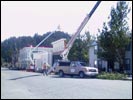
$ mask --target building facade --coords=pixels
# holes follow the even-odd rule
[[[32,53],[32,59],[34,60],[34,64],[35,66],[40,68],[44,62],[49,63],[47,64],[52,65],[52,60],[51,62],[52,56],[52,48],[48,47],[39,47],[34,51]],[[31,63],[29,55],[29,52],[35,47],[25,47],[19,51],[19,61],[20,67],[22,67],[29,68]]]
[[[99,49],[99,48],[96,42],[94,42],[90,45],[89,46],[89,54],[88,52],[89,56],[89,66],[96,67],[101,70],[105,69],[103,70],[107,71],[107,61],[103,60],[98,58],[97,53]]]
[[[104,59],[99,59],[97,55],[97,51],[101,49],[98,48],[100,48],[96,42],[97,41],[93,42],[90,46],[89,44],[89,62],[90,66],[93,66],[99,68],[97,69],[108,71],[107,61],[103,60]],[[125,64],[126,68],[125,66],[125,72],[128,73],[132,73],[132,42],[130,42],[126,49],[125,58]],[[119,63],[117,62],[114,63],[114,68],[115,70],[119,70],[120,68],[119,67]]]
[[[52,42],[53,47],[39,47],[35,50],[32,52],[32,58],[34,61],[34,66],[37,68],[41,69],[44,62],[45,62],[49,65],[52,66],[55,60],[60,59],[61,59],[60,54],[65,48],[66,44],[66,39],[62,38],[63,39],[60,39],[56,41]],[[19,51],[19,63],[20,67],[27,68],[27,69],[29,68],[31,63],[29,55],[29,52],[33,49],[35,48],[33,47],[25,47]]]

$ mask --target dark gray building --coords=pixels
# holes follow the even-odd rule
[[[100,69],[105,69],[106,72],[108,70],[107,61],[104,60],[99,58],[98,57],[96,52],[101,49],[98,48],[100,48],[95,40],[93,43],[92,42],[90,46],[89,44],[89,62],[90,66],[92,66],[96,67]],[[125,66],[126,66],[124,70],[125,70],[126,73],[128,73],[132,74],[132,40],[126,48],[125,59]],[[114,63],[114,68],[117,70],[119,70],[119,63],[117,62]]]

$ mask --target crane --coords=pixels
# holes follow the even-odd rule
[[[67,59],[70,49],[72,48],[73,44],[77,37],[81,32],[91,17],[94,12],[101,2],[102,1],[97,1],[97,2],[93,8],[90,12],[90,13],[86,15],[88,16],[86,16],[81,24],[74,35],[73,35],[67,44],[66,47],[60,55],[62,58],[62,60],[68,60],[68,57]],[[56,64],[54,64],[53,67],[51,67],[48,71],[48,75],[56,66]]]
[[[81,24],[74,35],[72,36],[70,40],[66,46],[66,47],[63,52],[62,52],[60,56],[62,57],[62,60],[68,60],[67,56],[68,56],[70,49],[72,48],[73,44],[77,37],[81,32],[91,17],[94,12],[101,2],[102,1],[97,1],[97,2],[89,14],[86,15],[88,16],[86,16]]]
[[[31,50],[30,49],[29,55],[29,57],[31,64],[35,65],[34,64],[34,60],[32,59],[32,55],[33,51],[34,51],[47,39],[53,34],[55,33],[53,32],[51,32],[48,36],[41,41],[38,45]]]

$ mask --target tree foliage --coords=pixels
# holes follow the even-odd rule
[[[36,33],[33,37],[29,36],[24,36],[16,38],[17,37],[12,37],[8,39],[7,39],[1,43],[1,55],[2,61],[9,62],[7,63],[12,63],[14,65],[18,60],[18,58],[19,50],[23,48],[24,47],[30,46],[31,45],[35,46],[41,42],[44,38],[50,34],[52,33],[50,32],[48,32],[42,35],[38,35],[38,33]],[[66,38],[67,40],[70,39],[70,35],[69,37],[68,33],[66,33],[59,31],[55,31],[45,42],[40,45],[41,46],[43,46],[52,47],[51,42],[55,41],[62,38]]]
[[[130,11],[130,9],[128,9],[128,6],[125,1],[119,1],[116,8],[112,8],[111,10],[110,17],[110,21],[108,23],[108,27],[104,22],[103,27],[103,28],[101,32],[99,31],[100,32],[100,36],[98,38],[99,43],[100,47],[102,47],[103,50],[99,52],[98,51],[98,56],[108,61],[109,65],[107,66],[110,66],[113,70],[114,68],[113,69],[114,66],[114,61],[119,62],[120,68],[122,72],[124,70],[124,66],[125,60],[124,62],[125,57],[126,45],[128,45],[130,41],[130,37],[129,35],[130,33],[127,21],[126,22],[127,18],[127,15]]]
[[[90,31],[86,32],[85,31],[85,35],[78,37],[75,41],[70,51],[68,56],[69,60],[73,60],[72,61],[74,60],[87,62],[88,64],[89,59],[88,54],[89,56],[88,52],[89,46],[88,45],[93,42],[91,41],[94,41],[94,37],[91,36],[89,32]]]

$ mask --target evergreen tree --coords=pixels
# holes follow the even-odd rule
[[[91,36],[89,32],[85,32],[85,35],[83,36],[81,36],[77,39],[76,39],[68,55],[68,59],[74,61],[72,60],[83,61],[87,63],[88,63],[89,59],[88,58],[88,52],[89,46],[88,45],[94,41],[94,37]]]
[[[130,11],[130,9],[128,9],[128,6],[125,1],[119,1],[116,8],[112,8],[111,10],[110,17],[110,21],[108,22],[108,26],[104,23],[103,27],[102,32],[98,31],[101,33],[99,37],[98,37],[100,48],[101,46],[103,50],[100,52],[98,52],[98,56],[101,58],[103,58],[108,61],[109,66],[114,70],[114,63],[115,61],[119,62],[120,68],[120,69],[123,73],[125,62],[124,60],[125,58],[126,45],[128,45],[130,41],[130,39],[129,34],[130,34],[127,21],[126,22],[127,18],[127,15]]]
[[[1,55],[2,61],[1,59],[2,64],[4,62],[12,63],[14,65],[18,62],[19,50],[23,48],[24,47],[30,46],[31,45],[35,46],[39,44],[43,39],[51,33],[52,32],[46,32],[48,33],[44,33],[42,36],[37,33],[32,37],[30,36],[24,36],[16,38],[17,37],[12,37],[8,39],[7,39],[1,43]],[[46,46],[51,47],[51,45],[52,47],[51,42],[53,42],[57,40],[62,38],[66,38],[68,40],[70,39],[70,35],[69,37],[68,33],[65,33],[60,31],[56,31],[43,43],[41,43],[43,44],[39,46]]]

